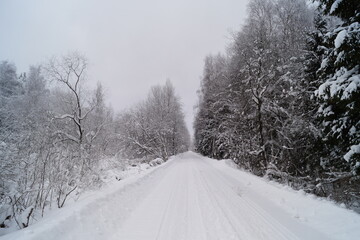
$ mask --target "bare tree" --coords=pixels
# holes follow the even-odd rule
[[[69,97],[64,101],[68,106],[69,112],[65,113],[60,116],[56,116],[57,119],[70,119],[77,128],[76,134],[59,131],[58,133],[62,135],[69,140],[77,143],[81,145],[83,143],[84,133],[84,126],[83,122],[88,115],[93,109],[93,106],[87,107],[84,105],[86,104],[81,87],[81,83],[85,80],[87,64],[87,60],[83,56],[78,53],[73,53],[59,59],[53,58],[49,63],[46,69],[49,76],[51,80],[54,80],[66,87],[69,93]]]

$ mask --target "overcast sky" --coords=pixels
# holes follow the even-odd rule
[[[248,0],[94,0],[0,0],[0,60],[8,60],[16,64],[19,72],[27,71],[29,66],[43,63],[53,55],[62,55],[75,50],[85,54],[89,61],[89,85],[94,85],[98,80],[102,83],[106,90],[107,97],[113,108],[117,111],[130,107],[139,101],[145,98],[151,86],[165,83],[167,77],[171,80],[182,100],[188,126],[192,128],[193,108],[197,101],[197,93],[202,73],[204,57],[208,54],[213,53],[224,52],[227,45],[230,41],[231,31],[239,30],[244,21]]]

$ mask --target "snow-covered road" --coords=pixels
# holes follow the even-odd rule
[[[217,239],[277,239],[356,239],[360,234],[360,218],[358,214],[339,207],[330,202],[318,199],[310,195],[293,191],[280,185],[266,181],[239,170],[230,167],[223,161],[217,161],[202,157],[192,152],[187,152],[171,160],[162,166],[116,190],[86,204],[80,207],[72,206],[67,210],[65,216],[57,216],[40,221],[27,229],[5,236],[4,239],[84,239],[165,240],[187,239],[191,240],[202,239],[206,240]]]
[[[176,239],[250,239],[326,239],[326,237],[315,230],[298,223],[292,216],[281,213],[280,209],[267,203],[264,207],[252,199],[259,196],[247,194],[248,187],[240,180],[232,177],[214,166],[208,160],[197,155],[188,153],[182,158],[172,162],[171,166],[168,166],[167,171],[160,182],[138,207],[124,224],[120,228],[116,235],[120,239],[159,239],[163,240]],[[271,214],[276,208],[279,213],[276,217]],[[270,208],[270,212],[266,210]]]

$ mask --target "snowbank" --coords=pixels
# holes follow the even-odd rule
[[[7,234],[0,237],[1,240],[30,240],[28,239],[41,240],[55,239],[61,239],[65,238],[70,239],[87,239],[87,228],[95,226],[99,227],[100,235],[107,229],[111,228],[111,225],[104,216],[97,215],[99,209],[110,216],[117,212],[119,216],[118,220],[124,219],[129,213],[129,209],[136,205],[139,199],[127,199],[121,201],[123,196],[126,196],[125,192],[131,191],[133,185],[138,185],[143,181],[151,176],[153,172],[157,171],[171,161],[171,159],[165,163],[151,167],[149,164],[143,163],[121,168],[115,168],[110,171],[104,171],[102,177],[105,185],[101,188],[83,193],[78,199],[69,199],[65,207],[48,211],[44,217],[29,227],[9,233],[4,228],[3,234]],[[67,235],[79,220],[83,218],[84,230],[82,236],[69,236]],[[107,238],[103,236],[102,239]]]
[[[248,196],[251,196],[251,199],[260,205],[270,205],[270,202],[289,213],[300,222],[326,233],[332,239],[359,239],[360,233],[360,215],[353,211],[347,209],[343,206],[326,199],[317,197],[314,195],[305,193],[303,190],[296,191],[287,186],[255,176],[252,174],[239,169],[233,164],[231,160],[223,160],[219,161],[212,161],[215,166],[233,177],[243,182],[245,188]],[[279,215],[277,210],[269,207],[268,211],[275,216]]]

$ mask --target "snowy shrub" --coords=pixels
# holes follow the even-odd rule
[[[164,160],[160,158],[156,158],[156,159],[150,161],[149,164],[152,168],[153,167],[161,164],[164,163]]]

